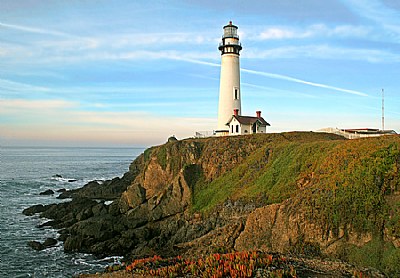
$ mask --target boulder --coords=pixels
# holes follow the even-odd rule
[[[43,243],[36,241],[30,241],[28,242],[28,246],[29,246],[33,249],[39,251],[52,247],[56,245],[58,241],[56,239],[52,238],[47,238]]]
[[[116,246],[122,231],[126,229],[122,222],[121,224],[121,219],[116,218],[109,215],[104,216],[92,217],[86,220],[78,222],[68,229],[69,234],[66,238],[64,244],[64,250],[72,252],[76,251],[83,252],[87,252],[99,255],[114,253],[109,250],[109,246]],[[117,246],[112,248],[118,249]],[[107,241],[107,245],[103,243]]]
[[[45,248],[47,248],[52,247],[56,245],[58,241],[56,239],[52,238],[48,238],[44,241],[43,246]]]
[[[126,174],[121,178],[118,177],[111,180],[106,181],[102,182],[95,181],[91,181],[85,185],[81,188],[70,190],[63,192],[57,197],[58,199],[75,198],[85,198],[105,200],[113,200],[119,198],[121,194],[125,191],[132,181],[132,175]],[[67,182],[75,182],[76,180],[71,179]]]
[[[134,183],[128,187],[126,191],[122,194],[122,198],[120,198],[119,203],[120,209],[122,213],[128,212],[127,211],[132,208],[135,208],[143,203],[146,199],[146,192],[144,188],[138,183]]]
[[[60,224],[61,221],[51,220],[50,221],[46,221],[45,223],[38,225],[38,228],[50,227],[54,227]]]
[[[54,191],[50,189],[48,189],[40,193],[38,194],[40,195],[53,195],[54,193]]]
[[[23,210],[23,214],[27,216],[31,216],[37,213],[40,213],[44,211],[45,210],[45,206],[41,204],[37,205],[35,205],[30,207]]]
[[[28,244],[28,246],[35,250],[40,251],[44,249],[43,244],[37,241],[29,241]]]

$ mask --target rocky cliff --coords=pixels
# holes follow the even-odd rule
[[[80,190],[64,193],[63,197],[72,197],[73,201],[57,205],[36,206],[26,210],[26,214],[40,212],[43,217],[55,219],[47,225],[61,229],[61,236],[66,251],[80,251],[103,255],[117,254],[132,257],[140,257],[158,254],[165,256],[180,255],[196,256],[213,252],[252,250],[298,254],[304,256],[330,256],[358,264],[376,267],[391,275],[400,275],[396,266],[400,264],[400,183],[399,178],[400,158],[400,137],[394,136],[356,140],[345,140],[341,137],[328,134],[295,132],[289,133],[185,140],[167,143],[147,150],[134,161],[123,178],[110,181],[103,184],[90,183]],[[107,206],[104,200],[115,200]]]

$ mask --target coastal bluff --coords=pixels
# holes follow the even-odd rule
[[[73,199],[63,203],[48,205],[37,205],[24,210],[24,214],[31,215],[37,213],[52,220],[42,225],[58,228],[66,252],[78,251],[102,256],[121,255],[131,259],[159,255],[165,257],[178,255],[194,257],[208,254],[250,250],[282,253],[307,257],[334,258],[365,267],[373,267],[392,277],[400,277],[400,251],[400,137],[395,135],[375,138],[348,140],[334,134],[306,132],[291,132],[275,134],[256,134],[252,135],[180,140],[149,148],[132,162],[127,173],[122,177],[101,183],[96,181],[91,182],[80,189],[64,192],[59,197]]]

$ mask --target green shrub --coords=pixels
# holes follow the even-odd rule
[[[159,164],[162,168],[164,170],[166,169],[167,165],[167,147],[164,145],[158,148],[157,156],[157,160]]]
[[[374,239],[362,247],[354,247],[349,248],[347,259],[349,262],[359,266],[368,267],[373,267],[380,270],[385,273],[389,277],[400,277],[400,249],[396,248],[389,242],[385,242],[378,239]]]

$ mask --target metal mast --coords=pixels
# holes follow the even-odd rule
[[[384,124],[384,89],[382,89],[382,131],[386,130],[385,129]]]

